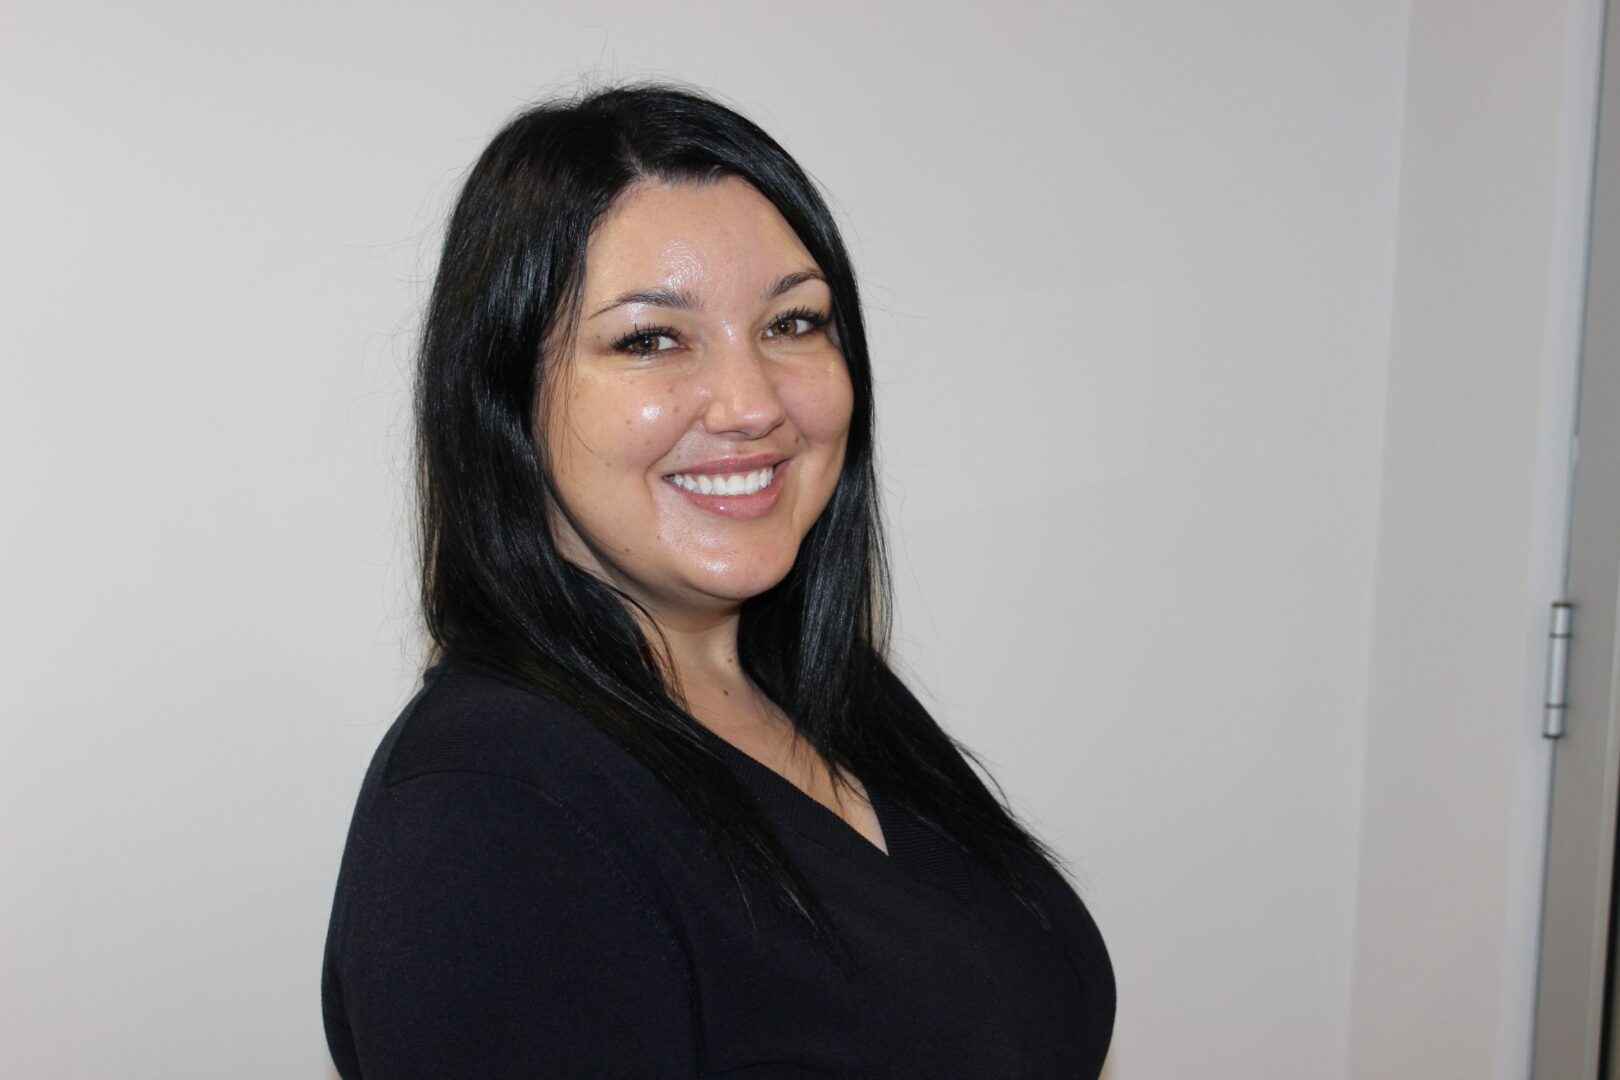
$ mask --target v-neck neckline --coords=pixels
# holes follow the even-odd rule
[[[884,841],[884,847],[880,848],[839,814],[816,799],[786,777],[710,729],[708,733],[764,808],[772,810],[795,827],[839,850],[862,850],[865,858],[875,858],[888,863],[894,858],[894,850],[890,841],[892,810],[882,795],[862,777],[861,783],[874,810]]]
[[[840,816],[786,778],[714,732],[703,730],[770,818],[873,873],[897,878],[934,901],[955,901],[954,911],[973,906],[973,889],[966,854],[934,828],[895,801],[866,777],[861,778],[882,832],[887,854]]]
[[[873,873],[894,876],[932,900],[947,903],[960,913],[976,905],[968,855],[942,832],[887,795],[867,777],[860,777],[879,823],[887,853],[841,817],[780,774],[708,728],[699,725],[700,737],[713,745],[773,822],[788,827]],[[516,677],[447,655],[424,671],[424,683],[452,670],[482,674],[536,695],[539,691]]]

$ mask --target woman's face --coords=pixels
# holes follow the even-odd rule
[[[623,589],[665,620],[729,609],[779,583],[790,570],[801,542],[828,502],[840,475],[853,408],[853,388],[830,324],[831,294],[815,263],[777,209],[747,182],[731,176],[708,184],[639,182],[603,217],[589,241],[579,324],[566,355],[547,358],[551,406],[541,425],[551,457],[554,481],[569,518],[553,519],[554,534],[565,557]]]

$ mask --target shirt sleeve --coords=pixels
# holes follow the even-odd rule
[[[666,1077],[696,1076],[697,1040],[686,960],[666,921],[568,809],[534,786],[507,778],[468,772],[443,772],[403,780],[382,791],[368,865],[351,897],[340,969],[343,1004],[361,1075],[378,1080],[417,1078]]]

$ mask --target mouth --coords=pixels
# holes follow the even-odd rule
[[[724,473],[696,472],[669,474],[663,478],[684,490],[693,493],[708,495],[743,496],[752,495],[772,484],[777,468],[784,462],[777,462],[756,469]]]
[[[761,516],[773,508],[780,496],[790,459],[781,460],[751,469],[720,473],[694,472],[669,474],[663,478],[690,503],[707,512],[725,517],[747,519]]]

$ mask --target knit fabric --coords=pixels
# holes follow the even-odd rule
[[[717,737],[717,748],[752,794],[851,947],[854,965],[841,967],[818,946],[806,925],[756,895],[749,903],[689,813],[655,776],[580,714],[512,682],[446,661],[435,666],[379,746],[362,786],[337,884],[321,984],[326,1030],[335,1065],[344,1080],[552,1077],[905,1078],[1096,1078],[1107,1050],[1116,1006],[1113,973],[1097,927],[1070,885],[1048,870],[1035,875],[1067,953],[1001,883],[948,838],[864,780],[888,854],[792,783]]]

